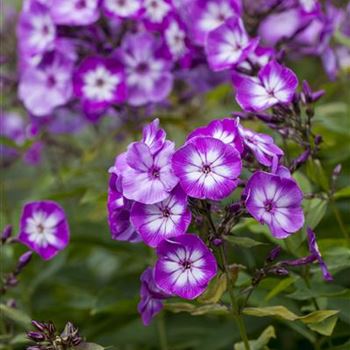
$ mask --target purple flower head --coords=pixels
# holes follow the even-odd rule
[[[184,235],[165,240],[158,245],[157,250],[158,259],[155,266],[155,273],[154,277],[157,286],[166,293],[188,299],[194,299],[203,293],[211,279],[214,277],[217,271],[217,264],[214,256],[199,237],[191,234]]]
[[[299,230],[304,225],[304,215],[301,205],[303,197],[302,191],[294,180],[261,171],[256,171],[248,181],[245,190],[246,200],[245,204],[248,211],[254,218],[262,224],[267,224],[269,227],[273,236],[279,239],[282,239]]]
[[[63,105],[69,101],[72,95],[72,85],[71,78],[73,66],[73,62],[60,54],[56,53],[54,54],[50,54],[39,67],[29,67],[24,70],[21,75],[18,91],[19,98],[21,99],[27,109],[35,116],[44,116],[48,115],[57,107]]]
[[[143,0],[143,5],[144,11],[142,16],[146,26],[148,29],[153,30],[162,29],[167,19],[171,14],[173,10],[173,7],[170,0]]]
[[[110,230],[112,237],[112,239],[122,241],[127,241],[132,243],[136,243],[142,241],[142,239],[139,234],[131,223],[130,218],[130,213],[133,202],[124,197],[121,191],[121,177],[116,174],[116,167],[114,167],[110,170],[111,174],[109,184],[107,205],[108,213],[108,222]]]
[[[125,76],[123,66],[115,59],[111,59],[100,57],[87,57],[80,65],[74,75],[73,82],[74,91],[76,96],[81,99],[83,107],[87,114],[97,114],[102,112],[112,105],[120,103],[126,100],[127,94],[125,82]]]
[[[149,147],[144,142],[135,142],[130,145],[125,155],[125,162],[122,168],[122,183],[123,193],[126,198],[146,204],[153,204],[161,201],[167,198],[172,190],[178,183],[178,179],[174,174],[171,167],[171,158],[174,152],[174,143],[169,141],[165,141],[163,148],[153,155]]]
[[[138,311],[141,315],[143,323],[146,327],[149,325],[153,317],[161,311],[163,307],[163,300],[169,297],[169,295],[160,290],[156,285],[154,279],[154,268],[148,267],[142,274],[140,279],[141,283],[140,297],[141,299],[138,305]]]
[[[69,239],[69,229],[64,210],[56,202],[48,201],[39,201],[37,202],[31,202],[25,205],[23,209],[20,221],[20,232],[18,237],[19,241],[26,245],[41,256],[44,260],[48,260],[54,257],[58,252],[62,250],[68,245]]]
[[[221,141],[226,144],[231,145],[235,147],[239,153],[243,153],[243,140],[239,132],[239,119],[230,119],[226,119],[218,120],[211,121],[207,126],[197,128],[187,136],[187,141],[189,141],[195,137],[201,136],[205,136],[212,137]]]
[[[188,5],[188,9],[186,15],[186,21],[195,43],[204,46],[208,33],[217,28],[229,18],[240,14],[240,1],[236,0],[194,0]]]
[[[331,281],[334,279],[333,278],[329,271],[327,266],[322,257],[316,240],[316,236],[315,234],[309,226],[307,229],[308,238],[309,248],[310,253],[314,255],[317,259],[321,269],[323,277],[326,281]]]
[[[209,66],[215,71],[225,70],[238,64],[247,58],[255,49],[258,43],[258,39],[250,39],[244,27],[243,21],[238,16],[233,16],[225,21],[224,23],[217,28],[213,30],[208,34],[205,46]]]
[[[56,28],[51,16],[48,8],[36,1],[30,1],[29,5],[21,13],[17,28],[17,33],[20,53],[29,56],[45,53],[43,52],[53,49],[56,36]]]
[[[155,119],[150,123],[146,125],[143,129],[143,135],[142,142],[146,144],[149,148],[151,153],[154,154],[158,152],[163,146],[165,142],[166,137],[166,133],[163,129],[159,128],[159,119]]]
[[[131,105],[138,106],[151,102],[159,102],[165,99],[169,94],[172,88],[173,78],[170,72],[170,63],[159,56],[157,52],[158,46],[156,38],[149,33],[128,34],[124,39],[121,48],[116,51],[116,56],[120,58],[126,68],[128,92],[128,101]]]
[[[274,163],[278,163],[278,159],[284,154],[282,150],[275,144],[273,138],[268,135],[260,133],[256,133],[249,129],[244,128],[240,125],[239,131],[242,138],[247,149],[251,151],[259,163],[268,167],[271,167]]]
[[[233,84],[236,90],[236,100],[242,109],[250,111],[261,111],[271,107],[278,103],[287,103],[291,102],[298,84],[298,80],[293,71],[288,68],[282,66],[275,61],[271,61],[260,70],[257,77],[250,77],[236,74],[235,72],[233,75]]]
[[[151,247],[156,247],[162,240],[173,237],[185,234],[191,221],[191,213],[187,206],[187,197],[179,185],[178,185],[164,201],[150,205],[146,205],[141,203],[135,202],[131,211],[131,222],[140,234],[144,242]]]
[[[99,0],[52,0],[51,10],[51,14],[56,24],[65,25],[77,26],[88,25],[93,23],[97,21],[100,15],[99,10]]]
[[[118,19],[121,18],[138,18],[142,10],[142,0],[102,0],[102,7],[105,14],[109,17]]]
[[[220,200],[228,196],[237,187],[237,179],[241,172],[242,164],[239,152],[233,146],[228,145],[217,139],[210,137],[196,137],[176,151],[172,159],[174,173],[179,177],[181,186],[188,195],[196,198],[205,199]]]

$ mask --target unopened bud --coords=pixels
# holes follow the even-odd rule
[[[342,165],[340,164],[338,164],[333,170],[332,177],[336,179],[340,174],[342,169]]]
[[[32,322],[31,322],[33,326],[37,328],[38,330],[42,332],[46,330],[46,325],[43,323],[38,321],[32,320]]]
[[[289,273],[287,269],[283,267],[279,266],[280,267],[276,267],[270,270],[270,272],[276,275],[283,276],[288,275]]]
[[[30,346],[25,349],[27,350],[41,350],[43,349],[39,346],[33,345],[35,346]]]
[[[320,90],[312,94],[312,101],[315,102],[319,100],[325,93],[325,91],[324,90]]]
[[[212,241],[215,246],[219,246],[223,244],[223,240],[219,238],[216,238]]]
[[[28,251],[20,256],[17,266],[16,271],[18,273],[29,263],[32,257],[33,253],[32,251]]]
[[[54,324],[50,321],[47,325],[47,328],[50,335],[51,335],[55,334],[56,330],[56,328]]]
[[[307,161],[311,153],[310,149],[307,149],[301,154],[293,161],[293,170],[295,170],[297,169],[303,164]]]
[[[41,333],[33,331],[31,331],[27,333],[27,337],[34,341],[38,342],[43,341],[45,340],[45,336]]]
[[[12,235],[12,227],[11,225],[7,225],[3,231],[1,237],[1,242],[4,243],[6,242],[8,238]]]
[[[268,255],[266,259],[267,262],[272,262],[276,260],[280,254],[282,250],[281,246],[277,246],[273,248]]]
[[[12,287],[16,286],[18,283],[18,281],[16,277],[12,274],[11,275],[7,277],[6,281],[6,285]]]
[[[273,116],[265,113],[255,113],[256,117],[265,122],[273,122]]]
[[[304,103],[311,103],[312,101],[312,92],[311,88],[309,84],[305,79],[302,83],[302,91],[304,95],[305,99]]]
[[[6,303],[7,306],[11,308],[16,308],[17,306],[16,300],[14,299],[9,299]]]
[[[236,203],[232,203],[229,207],[230,213],[235,214],[240,211],[241,207],[241,203],[237,202]]]
[[[316,135],[314,140],[314,144],[316,145],[320,145],[323,141],[323,139],[321,135]]]

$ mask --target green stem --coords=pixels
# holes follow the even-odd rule
[[[223,245],[221,245],[220,248],[220,254],[227,278],[228,285],[228,289],[232,306],[232,313],[236,321],[239,331],[242,341],[243,339],[244,346],[246,350],[250,350],[250,347],[248,338],[244,321],[239,311],[239,307],[234,292],[234,284],[232,278],[227,261],[225,251]]]
[[[168,345],[166,332],[164,316],[163,312],[162,312],[158,315],[157,320],[157,325],[159,338],[160,344],[160,349],[163,350],[168,350]]]
[[[340,213],[336,205],[336,204],[333,199],[331,199],[331,203],[334,214],[341,230],[345,238],[348,239],[350,238],[345,225],[343,221]]]

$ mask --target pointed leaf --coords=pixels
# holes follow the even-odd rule
[[[222,294],[226,291],[227,286],[227,282],[226,275],[222,273],[216,276],[210,283],[208,287],[204,293],[197,299],[200,303],[209,304],[214,304],[218,302],[221,298]]]
[[[245,308],[243,311],[244,314],[252,316],[261,317],[265,317],[270,316],[275,317],[279,317],[286,320],[291,321],[298,319],[298,316],[283,306],[270,306],[272,307],[267,307],[253,308],[255,307]]]
[[[0,313],[2,317],[14,322],[15,323],[23,327],[24,328],[30,328],[31,326],[31,320],[29,316],[22,311],[7,306],[3,304],[0,304]]]
[[[334,315],[322,321],[321,322],[308,324],[308,326],[310,329],[319,333],[326,336],[331,336],[332,334],[338,319],[338,316]]]
[[[272,338],[276,338],[276,335],[275,330],[273,326],[268,326],[261,334],[258,339],[250,341],[249,340],[250,348],[252,350],[263,350],[267,346],[269,342]],[[245,347],[243,341],[234,345],[234,350],[245,350]]]
[[[230,235],[232,236],[226,236],[225,239],[226,240],[232,244],[235,245],[246,248],[250,248],[261,245],[264,245],[265,243],[257,241],[249,237],[234,236]]]

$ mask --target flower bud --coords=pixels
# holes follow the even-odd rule
[[[54,324],[50,321],[49,322],[47,325],[47,328],[50,335],[54,335],[56,332],[56,328]]]
[[[16,308],[17,306],[16,300],[14,299],[9,299],[6,303],[7,306],[11,308]]]
[[[7,225],[3,231],[1,237],[1,242],[4,243],[6,242],[8,238],[12,235],[12,227],[11,225]]]
[[[31,322],[33,326],[37,328],[38,330],[42,332],[46,330],[46,325],[43,323],[38,321],[32,320],[32,322]]]
[[[306,101],[304,102],[310,103],[312,100],[312,92],[311,88],[309,84],[305,79],[302,83],[302,90],[304,94]]]
[[[34,341],[38,342],[43,341],[45,340],[45,336],[41,333],[33,331],[31,331],[27,333],[27,337]]]
[[[321,135],[316,135],[314,140],[314,144],[316,145],[320,145],[323,141],[323,139]]]
[[[267,262],[272,262],[276,260],[280,254],[282,250],[281,246],[277,246],[273,248],[270,252],[266,259]]]
[[[342,169],[342,165],[340,164],[338,164],[333,170],[332,176],[335,180],[340,174]]]
[[[289,273],[287,269],[283,267],[279,266],[280,267],[276,267],[270,270],[270,272],[276,275],[283,276],[288,275]]]
[[[219,246],[223,244],[223,240],[219,238],[216,238],[212,241],[215,246]]]
[[[315,102],[319,100],[325,93],[325,91],[324,90],[320,90],[312,94],[312,101]]]
[[[17,264],[16,271],[18,273],[29,263],[32,257],[33,253],[32,251],[29,251],[21,255],[19,259]]]
[[[235,202],[237,203],[232,203],[229,207],[230,213],[235,214],[240,211],[241,207],[241,203],[239,202]]]
[[[27,350],[41,350],[43,349],[39,346],[35,345],[34,346],[30,346],[25,349]]]

